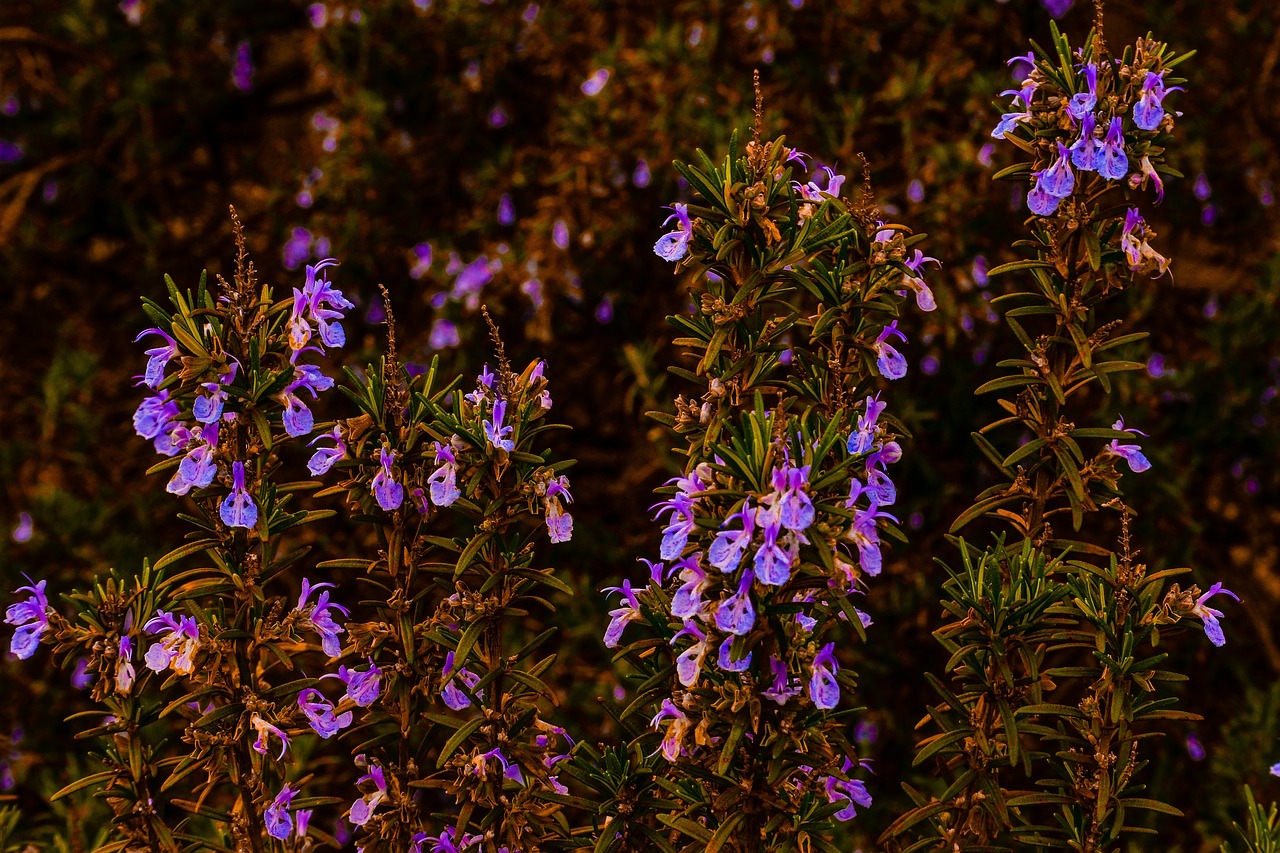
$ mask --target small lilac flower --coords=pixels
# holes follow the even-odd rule
[[[882,558],[880,548],[880,540],[877,528],[877,519],[888,515],[879,511],[877,505],[873,499],[871,506],[866,509],[858,510],[847,536],[855,545],[858,551],[860,568],[867,574],[874,577],[880,573],[882,568]]]
[[[1096,93],[1097,89],[1097,63],[1090,62],[1083,67],[1083,74],[1087,87],[1086,91],[1074,94],[1067,106],[1067,113],[1077,120],[1083,120],[1086,116],[1091,114],[1097,103]]]
[[[679,619],[688,619],[702,612],[704,608],[702,597],[709,583],[707,575],[698,563],[702,552],[696,552],[672,567],[679,570],[679,576],[683,583],[672,597],[671,614]]]
[[[341,425],[335,425],[333,431],[316,436],[308,445],[311,446],[322,440],[331,439],[336,443],[331,447],[322,447],[316,450],[308,462],[308,470],[313,476],[320,477],[329,471],[337,461],[347,457],[347,449],[343,438]]]
[[[146,350],[145,354],[149,357],[143,380],[145,386],[155,389],[163,382],[165,370],[168,362],[180,356],[176,340],[161,329],[152,327],[143,331],[135,339],[135,343],[148,335],[160,335],[166,343],[162,346]]]
[[[194,667],[194,656],[201,644],[199,626],[193,616],[182,616],[176,619],[171,613],[161,610],[142,627],[149,634],[168,634],[164,638],[152,644],[145,655],[145,661],[149,669],[158,673],[170,668],[178,675],[189,675]]]
[[[505,226],[511,226],[516,220],[516,214],[515,207],[509,195],[504,193],[500,198],[497,211],[497,218],[500,225]]]
[[[668,698],[663,700],[662,706],[651,722],[651,726],[656,730],[664,719],[671,718],[669,723],[660,748],[665,758],[670,762],[674,762],[679,758],[682,751],[682,742],[684,734],[691,726],[690,719]]]
[[[647,187],[651,181],[651,172],[647,161],[643,159],[638,159],[632,177],[632,182],[635,187],[643,189]]]
[[[1203,202],[1208,200],[1211,195],[1211,187],[1206,175],[1201,172],[1197,177],[1194,183],[1193,190],[1196,199]]]
[[[729,635],[720,645],[717,663],[722,670],[730,672],[742,672],[749,669],[753,654],[749,651],[743,659],[732,658],[732,648],[735,638]]]
[[[371,483],[371,491],[380,507],[385,511],[390,512],[401,506],[404,496],[404,488],[402,484],[395,480],[392,468],[397,454],[383,446],[379,452],[380,466]]]
[[[610,70],[607,68],[599,68],[592,73],[581,85],[581,91],[589,97],[593,97],[599,94],[608,82],[610,75]]]
[[[233,487],[220,506],[220,517],[227,526],[251,529],[256,525],[258,513],[257,505],[246,489],[244,467],[242,461],[235,461],[232,467]]]
[[[6,609],[5,623],[16,627],[10,646],[10,652],[19,659],[25,660],[31,658],[49,625],[49,619],[53,612],[45,593],[47,579],[40,582],[18,588],[14,594],[31,593],[26,600],[11,605]],[[24,574],[29,582],[32,580]]]
[[[553,223],[552,236],[553,245],[562,250],[567,250],[569,246],[570,238],[569,228],[563,219],[558,219]]]
[[[881,375],[887,379],[894,380],[900,379],[906,375],[907,369],[907,363],[905,357],[888,341],[892,337],[897,337],[905,343],[907,339],[906,335],[897,329],[897,321],[895,320],[882,330],[873,345],[873,351],[876,356],[876,363]]]
[[[484,422],[483,427],[487,441],[495,450],[500,449],[509,452],[514,451],[515,445],[513,440],[508,437],[513,431],[513,426],[503,426],[507,405],[506,400],[499,399],[494,402],[490,420]]]
[[[874,397],[870,395],[866,398],[863,411],[859,416],[855,431],[850,434],[847,444],[847,450],[852,455],[863,455],[870,452],[878,431],[877,424],[878,418],[887,407],[887,402],[880,401],[878,392]]]
[[[834,656],[834,643],[827,643],[813,660],[813,674],[809,684],[809,696],[817,708],[828,710],[837,706],[840,696],[840,688],[835,676],[839,669],[839,665]]]
[[[472,758],[469,772],[482,778],[487,778],[487,763],[491,760],[497,760],[503,769],[503,777],[524,785],[524,779],[520,767],[516,762],[508,760],[500,748],[495,748]]]
[[[93,674],[88,672],[88,666],[89,662],[87,658],[79,658],[74,669],[70,679],[71,684],[75,689],[82,690],[87,689],[92,683],[94,678]]]
[[[675,211],[663,224],[664,228],[674,219],[678,220],[678,229],[662,236],[654,245],[654,251],[662,259],[671,262],[679,261],[686,255],[688,245],[692,232],[692,224],[687,212],[687,204],[677,203],[671,208]]]
[[[802,692],[802,688],[792,682],[787,668],[784,662],[776,656],[771,655],[769,659],[770,668],[773,676],[773,681],[769,689],[761,694],[779,705],[786,705],[790,698]]]
[[[611,619],[604,636],[604,645],[608,648],[615,648],[620,640],[626,625],[630,622],[639,620],[642,616],[637,598],[628,579],[624,579],[621,587],[609,587],[602,590],[606,593],[619,592],[623,600],[623,606],[609,611]]]
[[[0,164],[11,164],[19,162],[23,159],[25,152],[23,148],[20,144],[7,140],[0,139]]]
[[[1143,454],[1139,445],[1133,444],[1119,445],[1119,439],[1113,439],[1109,448],[1112,453],[1125,459],[1133,473],[1140,473],[1149,469],[1152,465]],[[1113,424],[1112,429],[1119,430],[1139,435],[1146,436],[1146,434],[1137,429],[1125,428],[1122,416]]]
[[[287,270],[295,270],[305,262],[310,255],[314,238],[310,231],[302,227],[293,227],[289,241],[288,239],[282,250],[283,264]]]
[[[268,833],[271,837],[281,840],[288,839],[294,830],[294,822],[293,817],[289,811],[289,806],[299,792],[286,783],[270,804],[264,810],[263,817]]]
[[[1239,597],[1231,591],[1224,588],[1222,582],[1217,582],[1206,592],[1197,599],[1191,613],[1201,618],[1206,635],[1216,647],[1223,647],[1226,641],[1224,633],[1218,621],[1224,614],[1220,611],[1208,606],[1205,602],[1214,596],[1220,594],[1225,594],[1239,602]]]
[[[824,194],[838,198],[845,180],[846,176],[837,173],[828,166],[820,167],[827,177],[825,189],[820,187],[815,181],[811,181],[805,185],[801,185],[797,182],[793,182],[793,186],[799,191],[806,200],[813,202],[821,202]]]
[[[1111,121],[1105,138],[1097,158],[1097,171],[1101,176],[1110,180],[1122,180],[1128,172],[1128,160],[1124,150],[1124,139],[1122,131],[1122,120],[1118,117],[1114,117]]]
[[[722,529],[717,535],[708,551],[708,560],[711,565],[726,573],[735,571],[754,535],[755,519],[757,509],[752,507],[748,498],[738,512],[732,514],[725,519],[724,526],[728,525],[736,519],[740,519],[744,527],[738,530],[730,530]]]
[[[914,257],[905,261],[905,265],[910,269],[912,274],[904,276],[903,282],[915,293],[917,305],[920,310],[928,312],[936,309],[936,302],[932,292],[920,274],[920,267],[931,262],[940,267],[940,263],[936,258],[924,256],[921,250],[915,249]]]
[[[855,806],[869,808],[872,803],[872,799],[863,782],[859,780],[843,780],[833,776],[828,776],[824,786],[829,803],[836,803],[842,800],[846,803],[845,807],[833,816],[842,821],[851,820],[857,813]]]
[[[428,346],[434,350],[440,350],[460,345],[461,338],[457,325],[445,318],[440,317],[435,319],[429,333]]]
[[[553,543],[562,543],[572,540],[573,518],[564,508],[562,501],[571,503],[573,499],[568,488],[568,477],[561,475],[547,483],[544,501],[549,540]]]
[[[308,18],[313,28],[320,29],[326,25],[328,16],[328,10],[324,3],[317,2],[309,5],[307,9]]]
[[[1055,19],[1060,18],[1072,7],[1074,0],[1040,0],[1046,11]]]
[[[362,671],[348,669],[345,665],[340,666],[337,674],[327,673],[321,678],[335,678],[343,682],[347,686],[346,697],[352,700],[358,707],[369,707],[379,698],[381,686],[380,681],[381,671],[370,657],[368,670]]]
[[[156,394],[143,400],[133,415],[133,423],[136,433],[142,438],[156,441],[157,450],[161,449],[160,441],[169,425],[178,415],[180,411],[178,404],[170,399],[168,390],[161,390]]]
[[[316,688],[305,688],[298,696],[298,706],[306,717],[312,729],[323,739],[327,739],[352,724],[353,714],[350,710],[339,715],[335,715],[335,705],[327,699]]]
[[[334,588],[334,583],[321,583],[313,585],[304,577],[296,611],[304,614],[321,639],[323,651],[332,659],[341,656],[341,642],[338,635],[346,632],[334,619],[331,611],[337,611],[344,617],[349,617],[349,612],[344,606],[330,602],[328,589],[324,589],[319,595],[316,604],[308,606],[311,592],[325,588]]]
[[[1129,176],[1129,187],[1135,189],[1140,187],[1144,188],[1148,180],[1153,182],[1156,193],[1156,203],[1162,201],[1164,193],[1163,181],[1159,176],[1151,162],[1149,156],[1144,156],[1140,162],[1140,172]]]
[[[754,571],[749,568],[744,570],[737,590],[734,594],[720,602],[715,612],[716,625],[722,631],[736,635],[746,635],[754,625],[756,614],[751,598],[751,588],[755,578]]]
[[[1163,98],[1172,91],[1181,91],[1182,87],[1165,88],[1163,80],[1164,71],[1159,73],[1147,71],[1138,101],[1134,105],[1132,115],[1135,123],[1141,130],[1152,131],[1157,129],[1164,117]]]
[[[451,506],[461,494],[457,484],[457,476],[458,466],[456,458],[450,445],[434,442],[436,469],[427,479],[431,503],[439,507]]]
[[[252,80],[254,69],[249,41],[242,41],[236,47],[235,60],[232,70],[232,80],[236,88],[242,92],[248,92],[252,90]]]
[[[1031,116],[1031,102],[1035,92],[1035,85],[1028,80],[1019,90],[1007,90],[1001,95],[1012,95],[1021,102],[1022,109],[1012,112],[1004,113],[1000,121],[990,134],[993,139],[1004,139],[1007,133],[1016,129],[1019,122],[1030,120]],[[1023,57],[1016,57],[1012,62],[1023,60]]]
[[[410,271],[410,277],[416,280],[423,278],[431,267],[433,259],[433,250],[431,244],[423,242],[414,246],[411,251],[414,258]]]
[[[678,656],[676,665],[678,678],[681,684],[687,688],[691,688],[696,684],[704,660],[709,650],[708,645],[708,637],[693,621],[684,620],[682,629],[672,637],[671,644],[675,645],[679,638],[686,635],[696,638],[696,642]]]
[[[1270,773],[1271,775],[1280,777],[1280,761],[1270,767]]]
[[[1044,192],[1039,179],[1043,173],[1035,173],[1038,182],[1029,192],[1027,198],[1028,209],[1033,213],[1039,216],[1050,216],[1056,211],[1062,199]]]
[[[1046,169],[1041,174],[1037,185],[1047,194],[1059,198],[1065,198],[1071,195],[1075,187],[1075,175],[1071,168],[1069,161],[1070,156],[1067,147],[1060,141],[1057,142],[1058,158]]]
[[[254,750],[263,755],[268,754],[268,740],[271,735],[275,735],[281,742],[280,754],[277,756],[277,760],[283,759],[289,743],[289,739],[286,733],[278,727],[270,723],[255,711],[251,716],[250,725],[257,733],[257,738],[251,746]]]
[[[455,655],[454,651],[448,651],[441,674],[442,686],[440,694],[446,706],[456,711],[463,710],[472,704],[470,697],[465,693],[454,683],[455,679],[463,683],[475,695],[477,699],[483,701],[484,694],[483,690],[477,691],[475,686],[479,683],[480,677],[463,666],[454,671]]]
[[[30,513],[24,511],[19,513],[19,520],[11,534],[12,539],[17,543],[22,544],[30,541],[34,531],[33,520]]]
[[[1206,756],[1206,752],[1203,744],[1195,732],[1190,732],[1187,736],[1185,742],[1189,757],[1194,761],[1202,761]]]
[[[1100,163],[1102,152],[1095,134],[1096,126],[1096,120],[1092,113],[1087,113],[1081,121],[1079,137],[1070,147],[1072,165],[1083,171],[1097,171]]]
[[[117,649],[117,659],[115,677],[116,691],[121,694],[128,694],[136,678],[136,672],[132,662],[133,645],[130,637],[126,635],[119,638]]]
[[[357,785],[367,782],[373,783],[374,789],[352,804],[349,814],[349,819],[352,824],[358,826],[364,826],[370,819],[374,811],[387,796],[387,790],[383,768],[375,765],[369,768],[369,772],[358,780]]]

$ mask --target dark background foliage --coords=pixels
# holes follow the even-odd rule
[[[562,606],[562,701],[584,738],[613,737],[597,699],[619,686],[600,641],[606,608],[595,590],[637,570],[636,557],[656,555],[658,536],[646,513],[652,488],[676,470],[669,436],[642,413],[669,407],[681,383],[664,372],[673,355],[663,317],[687,306],[682,285],[651,251],[665,205],[682,193],[670,160],[724,152],[730,129],[749,125],[752,68],[761,68],[767,129],[857,180],[857,152],[867,155],[878,203],[928,235],[939,311],[906,317],[912,371],[893,391],[915,439],[908,445],[899,506],[912,544],[898,550],[867,602],[876,620],[858,701],[878,728],[872,807],[857,828],[873,839],[904,805],[898,781],[927,785],[928,765],[909,770],[914,727],[930,694],[920,673],[940,670],[937,596],[943,572],[932,560],[956,561],[944,531],[993,475],[968,436],[996,416],[990,402],[971,396],[1006,347],[986,302],[1002,285],[976,269],[1008,260],[1026,210],[1009,185],[989,180],[1007,154],[988,148],[995,93],[1015,85],[1004,60],[1047,36],[1050,13],[1035,0],[735,2],[546,2],[533,16],[527,3],[384,0],[327,8],[323,27],[303,2],[142,3],[137,26],[112,1],[6,2],[0,10],[0,154],[0,248],[0,523],[15,531],[29,512],[34,533],[0,539],[0,571],[9,590],[25,572],[63,593],[112,565],[129,570],[179,543],[174,500],[143,473],[156,458],[130,426],[142,363],[140,294],[160,298],[164,272],[191,287],[202,269],[227,273],[233,260],[228,203],[243,217],[258,270],[280,290],[301,283],[283,253],[296,228],[305,228],[343,262],[334,281],[361,303],[348,326],[348,363],[363,364],[384,340],[375,287],[384,282],[395,303],[401,357],[425,362],[436,323],[455,324],[462,343],[440,352],[448,369],[474,373],[490,355],[477,305],[457,296],[447,257],[495,260],[480,297],[502,326],[515,361],[545,356],[560,419],[575,426],[556,451],[574,458],[575,541],[554,556],[579,594]],[[1149,374],[1121,380],[1090,426],[1125,420],[1148,431],[1152,472],[1125,480],[1141,518],[1134,537],[1153,568],[1190,565],[1202,587],[1220,578],[1244,600],[1227,611],[1228,646],[1215,650],[1197,633],[1165,640],[1190,679],[1182,706],[1206,716],[1147,749],[1155,794],[1188,813],[1163,822],[1159,850],[1214,847],[1242,811],[1240,785],[1250,782],[1264,801],[1280,792],[1266,768],[1278,758],[1275,677],[1280,668],[1276,406],[1280,374],[1280,256],[1277,241],[1280,22],[1269,0],[1110,3],[1106,38],[1118,46],[1150,31],[1177,49],[1200,51],[1183,69],[1191,84],[1168,102],[1182,112],[1169,162],[1188,177],[1170,182],[1164,205],[1149,215],[1174,274],[1126,297],[1124,321],[1153,335],[1132,354],[1151,363]],[[100,831],[89,799],[45,803],[84,764],[60,721],[83,701],[44,652],[28,664],[0,661],[0,764],[0,802],[21,808],[16,840],[66,832],[86,841]],[[1078,2],[1059,22],[1078,42],[1089,29],[1093,9]],[[239,44],[247,42],[254,68],[248,92],[231,75]],[[357,533],[323,533],[330,558],[359,547]],[[415,245],[434,246],[431,270],[414,279]],[[504,193],[518,214],[510,226],[497,221]],[[609,78],[594,96],[581,86],[601,68]],[[569,232],[567,249],[556,245],[557,222]],[[317,130],[317,113],[339,125]]]

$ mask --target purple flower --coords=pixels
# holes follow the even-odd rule
[[[845,807],[835,814],[836,818],[842,821],[848,821],[858,814],[854,805],[868,808],[872,805],[872,799],[863,782],[859,780],[844,780],[834,776],[828,776],[824,785],[829,803],[845,802]],[[846,764],[852,763],[846,759]]]
[[[468,772],[483,778],[487,778],[487,763],[491,760],[497,760],[502,768],[504,778],[514,781],[518,784],[524,785],[524,779],[519,765],[515,762],[509,761],[499,748],[495,748],[489,751],[478,755],[472,759]]]
[[[307,718],[312,729],[323,739],[328,739],[352,723],[353,715],[350,710],[335,716],[335,706],[315,688],[306,688],[298,696],[298,706]]]
[[[312,591],[334,587],[332,583],[321,583],[312,585],[309,579],[304,578],[300,595],[296,608],[297,612],[304,613],[314,629],[321,638],[323,651],[332,659],[341,656],[341,642],[338,635],[345,632],[343,628],[335,622],[331,611],[341,612],[343,617],[349,617],[349,612],[344,606],[330,602],[328,589],[324,589],[319,595],[317,602],[308,608],[308,600]]]
[[[827,643],[813,660],[813,674],[808,687],[809,696],[817,708],[829,710],[839,704],[840,690],[835,674],[839,671],[839,665],[834,656],[834,643]]]
[[[257,738],[251,747],[260,754],[264,755],[268,753],[268,739],[272,734],[281,740],[280,752],[276,759],[279,760],[283,758],[289,743],[289,739],[286,733],[278,727],[265,720],[256,710],[251,716],[250,725],[257,733]]]
[[[708,551],[708,560],[711,565],[726,573],[736,571],[742,557],[753,538],[757,509],[752,507],[749,498],[744,501],[742,508],[725,519],[724,527],[739,518],[744,526],[738,530],[730,530],[722,529],[717,535]]]
[[[514,205],[509,195],[504,193],[500,198],[497,210],[497,218],[500,225],[505,226],[511,226],[516,220],[516,213]]]
[[[14,594],[31,593],[26,600],[11,605],[6,609],[5,623],[16,627],[10,646],[10,652],[19,659],[28,659],[34,654],[44,632],[48,629],[49,619],[53,611],[45,594],[47,579],[18,588]],[[24,574],[29,582],[32,580]]]
[[[1270,773],[1271,775],[1280,777],[1280,761],[1270,767]]]
[[[682,629],[672,637],[671,644],[675,645],[679,638],[686,635],[696,638],[696,642],[678,656],[676,666],[678,678],[681,684],[688,688],[692,688],[696,683],[704,660],[709,650],[707,635],[692,621],[684,619]]]
[[[859,565],[864,572],[873,577],[881,573],[882,561],[880,549],[880,540],[877,528],[877,519],[881,517],[893,517],[878,510],[878,506],[874,499],[868,508],[857,511],[847,536],[855,545],[858,551]]]
[[[324,439],[332,439],[336,444],[332,447],[322,447],[315,452],[308,462],[308,470],[314,476],[319,477],[328,472],[336,462],[346,457],[347,449],[343,439],[341,425],[335,425],[333,431],[316,436],[308,445],[311,446]]]
[[[380,466],[371,483],[371,490],[379,506],[385,511],[390,512],[401,506],[404,496],[404,486],[395,480],[392,470],[396,455],[395,451],[391,451],[382,446],[379,453]]]
[[[219,431],[218,424],[213,424],[195,427],[190,433],[189,450],[180,463],[178,469],[165,487],[168,492],[178,495],[185,495],[193,488],[201,489],[210,486],[216,474],[215,456]]]
[[[660,748],[665,758],[670,762],[674,762],[680,757],[684,733],[689,729],[691,724],[689,719],[669,698],[663,700],[662,706],[651,722],[651,726],[656,730],[664,719],[671,718],[669,723]]]
[[[115,678],[116,692],[123,694],[128,694],[137,676],[132,661],[133,644],[131,638],[126,635],[119,638],[117,649],[117,658]],[[131,613],[126,624],[131,622]]]
[[[751,598],[751,588],[755,578],[754,571],[750,567],[743,572],[736,592],[719,603],[715,612],[716,626],[722,631],[739,636],[747,634],[755,624],[755,611]]]
[[[237,89],[243,92],[248,92],[252,90],[252,78],[254,71],[250,46],[248,41],[241,41],[236,48],[234,64],[232,70],[232,77],[233,83]]]
[[[227,526],[251,529],[257,524],[258,508],[245,486],[244,463],[235,460],[232,467],[233,487],[220,506],[220,517]]]
[[[791,697],[799,694],[803,689],[797,685],[793,684],[786,666],[782,660],[772,654],[769,659],[770,668],[773,676],[773,681],[769,689],[761,694],[779,705],[785,705]]]
[[[553,543],[569,542],[572,538],[573,518],[564,508],[562,501],[571,503],[573,499],[568,488],[568,478],[564,474],[547,482],[544,502],[549,539]]]
[[[143,380],[145,386],[155,389],[163,382],[165,369],[169,361],[178,357],[179,352],[176,340],[161,329],[152,327],[143,331],[135,339],[135,343],[148,335],[160,335],[166,343],[162,346],[146,350],[145,354],[149,357]]]
[[[375,809],[387,796],[387,790],[383,768],[376,765],[369,768],[369,772],[358,780],[357,785],[371,781],[374,787],[371,792],[363,795],[361,799],[355,801],[350,808],[349,817],[350,822],[357,826],[363,826],[369,821]]]
[[[1029,192],[1027,198],[1028,209],[1033,213],[1039,216],[1050,216],[1055,212],[1062,199],[1051,195],[1044,191],[1039,180],[1036,184]],[[1042,173],[1035,173],[1038,180]]]
[[[0,164],[11,164],[21,161],[25,153],[23,147],[19,144],[6,140],[0,139]]]
[[[900,379],[906,375],[907,369],[907,363],[905,358],[888,340],[896,336],[905,343],[907,339],[906,335],[897,329],[897,321],[895,320],[882,330],[871,348],[876,356],[876,363],[881,375],[887,379],[894,380]]]
[[[1111,121],[1105,138],[1097,158],[1097,171],[1101,176],[1110,180],[1122,180],[1128,172],[1128,160],[1124,150],[1124,139],[1122,131],[1122,120],[1118,117],[1114,117]]]
[[[1022,109],[1012,112],[1004,113],[1000,121],[990,134],[993,139],[1004,139],[1007,133],[1016,129],[1018,122],[1029,120],[1031,116],[1030,105],[1035,92],[1035,84],[1028,80],[1019,90],[1007,90],[1001,95],[1012,95],[1020,101]],[[1025,57],[1017,57],[1009,62],[1025,61]]]
[[[692,231],[692,224],[687,212],[687,204],[677,203],[672,208],[675,212],[664,221],[663,227],[669,225],[673,218],[678,220],[678,229],[662,236],[654,245],[654,251],[662,259],[671,262],[679,261],[685,256]]]
[[[599,94],[607,83],[610,76],[610,70],[607,68],[598,68],[581,85],[581,91],[589,97],[593,97]]]
[[[821,168],[827,176],[826,187],[821,189],[815,181],[811,181],[805,185],[793,181],[793,187],[798,190],[807,201],[816,202],[822,202],[824,193],[834,198],[839,198],[842,186],[846,179],[844,175],[839,174],[829,167],[823,165]]]
[[[562,250],[567,250],[569,246],[570,238],[569,228],[563,219],[558,219],[553,223],[552,235],[552,239],[555,246]]]
[[[1079,138],[1070,146],[1071,161],[1077,168],[1083,171],[1094,171],[1098,169],[1101,153],[1095,133],[1096,127],[1096,120],[1092,114],[1088,113],[1082,118]]]
[[[742,672],[747,670],[750,666],[753,654],[749,651],[744,658],[739,659],[732,657],[732,648],[735,638],[729,635],[720,645],[717,663],[722,670],[730,672]]]
[[[295,270],[305,262],[310,255],[314,238],[311,232],[304,227],[293,227],[289,241],[285,244],[282,251],[283,265],[288,270]]]
[[[1134,105],[1132,114],[1135,124],[1142,130],[1153,131],[1158,128],[1164,116],[1162,101],[1167,94],[1173,91],[1182,91],[1181,87],[1165,88],[1163,80],[1164,71],[1159,73],[1147,71],[1138,101]]]
[[[637,160],[632,179],[633,185],[642,189],[647,187],[651,181],[651,172],[648,164],[646,160],[642,158]]]
[[[337,678],[347,686],[346,697],[352,700],[358,707],[369,707],[380,695],[380,679],[381,671],[370,657],[368,670],[362,671],[349,669],[345,666],[340,666],[337,674],[326,674],[321,678]]]
[[[1058,198],[1065,198],[1071,195],[1075,187],[1075,177],[1069,162],[1070,155],[1068,149],[1062,142],[1057,141],[1058,157],[1047,169],[1040,173],[1038,185],[1048,195]]]
[[[1125,459],[1133,473],[1140,473],[1149,469],[1152,465],[1143,454],[1139,445],[1133,444],[1119,445],[1119,439],[1113,439],[1108,447],[1112,453]],[[1146,434],[1136,429],[1128,429],[1124,427],[1122,416],[1113,424],[1112,429],[1128,432],[1133,434],[1146,436]]]
[[[34,530],[32,517],[30,513],[24,511],[19,513],[19,520],[17,525],[13,530],[11,534],[13,540],[18,543],[25,543],[31,540]]]
[[[156,394],[143,400],[133,415],[133,423],[136,433],[145,439],[155,440],[157,450],[161,450],[162,440],[166,437],[170,423],[176,418],[180,411],[178,404],[170,399],[168,390],[161,390]]]
[[[703,611],[702,593],[706,590],[709,582],[706,574],[699,564],[701,552],[696,552],[672,567],[679,570],[679,575],[683,583],[672,598],[671,615],[681,619],[688,619]]]
[[[936,258],[924,256],[921,250],[916,249],[913,257],[904,263],[913,274],[904,276],[903,282],[915,293],[917,305],[920,310],[928,312],[936,309],[936,302],[932,292],[920,274],[920,267],[931,262],[940,267],[940,263]]]
[[[604,645],[608,648],[616,647],[627,624],[632,621],[636,621],[641,618],[639,603],[628,579],[624,579],[621,587],[610,587],[603,590],[606,594],[616,592],[621,594],[623,601],[623,606],[609,611],[611,619],[604,636]]]
[[[1072,6],[1075,0],[1041,0],[1043,6],[1053,18],[1061,18]]]
[[[1129,180],[1129,187],[1133,189],[1145,188],[1148,179],[1153,182],[1156,193],[1156,203],[1162,201],[1164,193],[1163,182],[1150,161],[1149,156],[1144,156],[1140,162],[1140,172],[1130,175]]]
[[[431,349],[436,350],[457,346],[461,343],[461,337],[457,327],[454,323],[445,318],[437,317],[434,321],[429,333],[428,345]]]
[[[433,253],[432,246],[428,243],[419,243],[413,247],[411,251],[414,257],[414,260],[410,270],[410,275],[414,280],[418,280],[424,277],[430,269],[433,259]]]
[[[263,818],[269,835],[274,838],[284,840],[290,836],[294,829],[293,817],[289,811],[289,806],[299,792],[286,783],[270,804],[264,809]]]
[[[328,10],[324,3],[317,2],[309,5],[307,9],[308,18],[312,26],[317,29],[322,28],[326,25],[328,16]]]
[[[477,700],[483,701],[484,695],[483,690],[476,691],[476,686],[480,680],[479,676],[464,667],[459,668],[454,672],[455,656],[454,651],[449,651],[446,656],[444,666],[441,672],[442,687],[440,694],[446,706],[456,711],[463,710],[472,704],[471,698],[454,683],[455,679],[463,683],[475,696]]]
[[[1206,605],[1206,601],[1218,594],[1225,594],[1239,602],[1239,597],[1231,591],[1224,588],[1222,582],[1217,582],[1196,600],[1192,613],[1201,618],[1206,635],[1217,648],[1225,645],[1225,636],[1218,620],[1223,617],[1224,613]]]
[[[199,626],[193,616],[182,616],[176,619],[171,613],[160,610],[142,627],[149,634],[166,636],[151,645],[145,656],[145,661],[149,669],[158,673],[171,668],[175,674],[189,675],[194,667],[194,656],[201,644]]]
[[[863,411],[859,416],[856,429],[850,434],[847,444],[847,450],[852,455],[862,455],[870,452],[878,432],[877,425],[878,418],[887,407],[887,403],[880,401],[878,392],[874,397],[868,396],[865,401]]]
[[[509,452],[515,451],[514,441],[508,437],[513,431],[513,426],[503,426],[507,406],[507,402],[501,398],[494,402],[490,420],[484,422],[483,427],[487,441],[495,450],[500,449]]]
[[[438,507],[446,507],[452,505],[461,494],[456,482],[458,466],[456,458],[450,445],[434,442],[436,469],[427,479],[431,502]]]
[[[1097,63],[1090,62],[1083,67],[1083,74],[1088,90],[1073,95],[1067,107],[1067,113],[1077,120],[1083,120],[1086,116],[1091,114],[1097,102],[1096,94],[1097,78]]]

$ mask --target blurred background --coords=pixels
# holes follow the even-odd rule
[[[255,265],[280,297],[302,282],[302,263],[331,255],[342,261],[333,281],[356,301],[341,359],[358,366],[377,354],[386,333],[376,285],[392,293],[401,358],[421,364],[438,354],[448,372],[474,373],[491,357],[478,306],[489,306],[517,363],[546,357],[558,417],[575,428],[555,440],[558,455],[574,458],[575,540],[547,558],[581,594],[562,602],[562,701],[585,739],[609,742],[612,734],[597,699],[620,688],[601,642],[606,608],[596,589],[642,572],[636,558],[656,556],[659,531],[647,516],[653,489],[678,469],[669,436],[642,413],[669,408],[682,383],[664,370],[676,357],[664,316],[688,309],[686,288],[652,252],[668,204],[683,196],[671,160],[724,155],[732,128],[750,128],[752,68],[761,69],[766,129],[858,182],[856,153],[865,153],[884,214],[931,236],[924,248],[944,265],[930,276],[939,310],[905,317],[911,373],[892,388],[892,405],[914,433],[898,475],[901,516],[911,538],[870,588],[871,644],[858,650],[865,721],[858,732],[874,762],[873,805],[854,827],[865,846],[904,808],[898,781],[926,784],[909,768],[917,723],[932,695],[920,674],[946,661],[934,639],[943,562],[957,562],[944,531],[994,475],[968,436],[997,416],[993,401],[971,396],[1010,346],[987,303],[1008,283],[986,278],[1022,234],[1023,191],[990,178],[1011,156],[988,137],[1001,112],[993,100],[1026,74],[1005,61],[1047,37],[1053,17],[1078,45],[1092,24],[1092,4],[1062,0],[752,0],[748,2],[373,0],[369,2],[6,0],[0,9],[0,576],[8,592],[28,573],[65,592],[112,565],[129,571],[181,542],[180,504],[144,474],[156,456],[131,428],[143,360],[141,296],[164,299],[163,274],[193,288],[202,271],[231,273],[230,204],[244,221]],[[1124,483],[1141,519],[1134,538],[1153,569],[1190,565],[1202,588],[1222,579],[1243,601],[1227,608],[1227,647],[1216,650],[1197,632],[1164,639],[1178,669],[1192,674],[1181,705],[1206,717],[1147,747],[1152,794],[1185,810],[1185,820],[1162,819],[1158,850],[1212,850],[1242,815],[1245,782],[1265,801],[1280,795],[1266,768],[1279,758],[1280,475],[1276,474],[1280,373],[1280,256],[1274,181],[1280,180],[1280,13],[1270,0],[1111,2],[1105,32],[1116,49],[1148,33],[1197,56],[1180,69],[1191,81],[1167,103],[1181,112],[1168,160],[1183,173],[1148,217],[1173,274],[1127,294],[1122,320],[1153,335],[1129,353],[1149,368],[1120,380],[1087,426],[1125,422],[1152,434],[1143,445],[1155,468]],[[90,797],[46,800],[86,765],[61,719],[87,706],[87,695],[43,653],[27,665],[0,659],[0,803],[19,806],[13,842],[65,840],[57,849],[81,849],[103,818]],[[364,533],[326,530],[324,559],[347,555]]]

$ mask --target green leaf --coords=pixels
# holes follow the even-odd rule
[[[478,730],[485,721],[484,717],[478,717],[467,722],[455,731],[442,749],[436,763],[437,770],[443,768],[453,754],[469,736]]]

